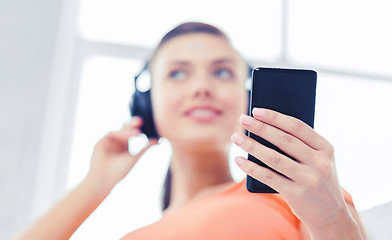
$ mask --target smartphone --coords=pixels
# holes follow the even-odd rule
[[[313,128],[314,124],[315,101],[316,91],[317,73],[312,70],[296,69],[266,68],[258,67],[253,70],[252,77],[250,107],[250,111],[249,115],[252,116],[252,109],[256,107],[274,110],[283,114],[292,116],[301,120]],[[265,184],[247,175],[247,187],[248,191],[258,193],[277,193],[277,191]],[[294,160],[296,160],[288,155],[272,144],[258,136],[248,131],[248,136],[254,139],[260,143],[285,155]],[[259,165],[270,169],[276,172],[278,172],[269,167],[250,154],[248,154],[248,159],[253,162]]]

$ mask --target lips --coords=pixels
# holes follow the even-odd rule
[[[196,121],[201,122],[207,122],[215,120],[215,119],[221,115],[221,111],[214,107],[210,106],[196,106],[186,111],[185,115],[190,118]]]

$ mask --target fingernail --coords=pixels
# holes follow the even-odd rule
[[[245,140],[242,136],[237,133],[236,133],[232,135],[231,140],[237,144],[239,145],[243,144],[244,140]]]
[[[140,121],[143,119],[139,116],[133,116],[131,119],[131,121]]]
[[[236,156],[234,160],[238,166],[242,166],[244,163],[245,162],[243,158],[237,156],[237,158]]]
[[[240,117],[240,122],[245,125],[249,125],[248,126],[253,124],[254,120],[252,117],[242,114]]]
[[[253,115],[259,117],[264,117],[267,113],[267,111],[265,109],[255,108],[253,110]]]

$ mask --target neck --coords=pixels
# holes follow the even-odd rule
[[[200,194],[202,190],[207,190],[213,187],[217,187],[233,181],[229,168],[228,157],[228,150],[229,146],[205,149],[184,148],[184,146],[180,146],[172,145],[173,149],[173,156],[170,167],[172,172],[171,192],[169,210],[172,211],[181,207],[193,199]]]

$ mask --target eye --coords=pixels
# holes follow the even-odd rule
[[[187,75],[186,72],[187,71],[181,70],[177,70],[170,72],[169,77],[172,79],[177,80],[181,80],[185,79],[186,75]]]
[[[224,80],[229,80],[233,78],[233,74],[230,70],[226,69],[217,69],[215,72],[215,76]]]

